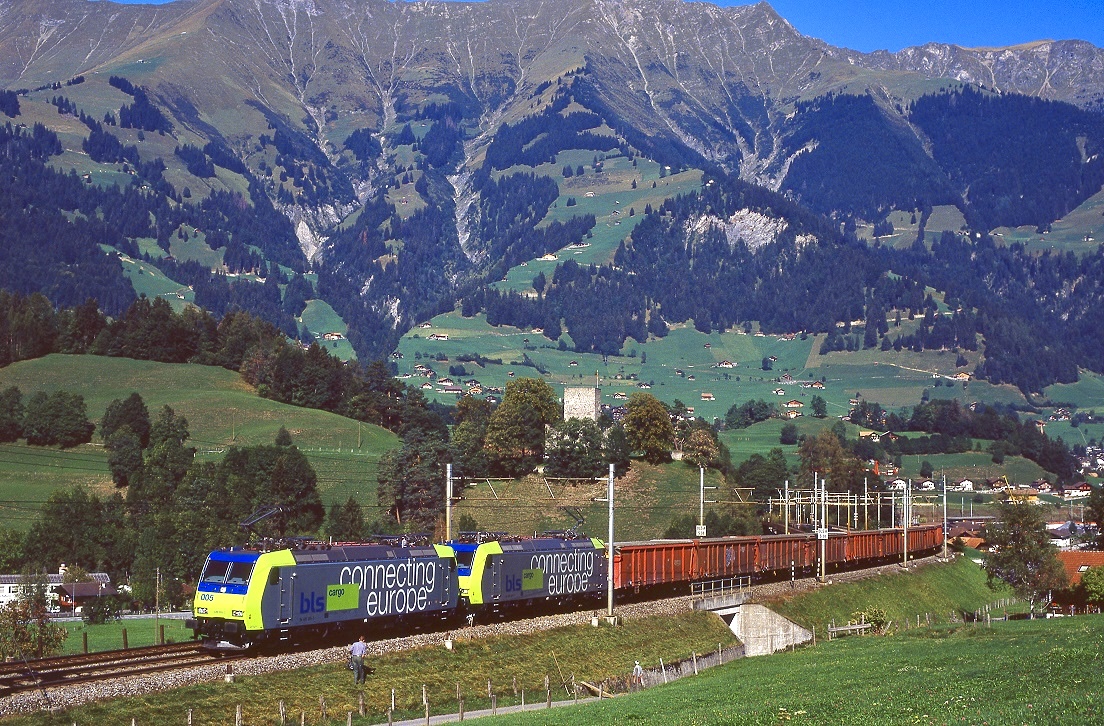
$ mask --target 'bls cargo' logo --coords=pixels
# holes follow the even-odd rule
[[[300,614],[320,612],[325,612],[325,599],[323,595],[318,595],[312,591],[309,595],[304,593],[300,593]]]

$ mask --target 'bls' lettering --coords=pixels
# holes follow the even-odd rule
[[[522,589],[522,582],[521,578],[511,575],[507,575],[504,579],[504,588],[506,592],[520,592]]]
[[[300,614],[302,614],[325,611],[325,598],[321,595],[316,595],[313,591],[308,595],[302,592],[300,595]]]

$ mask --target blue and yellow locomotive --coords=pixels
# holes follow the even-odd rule
[[[448,545],[413,546],[403,542],[334,545],[320,542],[294,542],[278,548],[236,548],[211,552],[202,571],[193,606],[194,617],[185,624],[210,647],[222,649],[245,649],[266,641],[300,641],[354,629],[358,634],[371,635],[374,628],[405,620],[449,618],[456,613],[459,593],[455,556]]]
[[[546,600],[571,606],[600,602],[606,591],[607,560],[605,548],[601,540],[574,536],[548,536],[529,538],[510,537],[497,534],[474,533],[449,543],[454,550],[458,565],[460,597],[475,612],[486,609],[499,610]]]
[[[185,624],[209,647],[217,649],[247,649],[262,643],[303,642],[341,633],[372,635],[384,627],[407,621],[445,620],[543,603],[572,607],[600,602],[606,591],[606,549],[600,540],[572,536],[512,537],[480,533],[443,545],[410,545],[402,541],[342,544],[295,540],[275,546],[220,550],[210,553],[197,586],[192,618]]]

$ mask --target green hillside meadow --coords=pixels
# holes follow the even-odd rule
[[[181,364],[166,364],[111,357],[53,355],[0,368],[0,388],[17,385],[26,397],[37,391],[65,390],[85,396],[90,420],[98,423],[110,401],[139,392],[153,416],[166,404],[189,420],[190,443],[197,448],[197,459],[218,460],[229,446],[271,443],[283,425],[317,471],[319,488],[325,505],[356,495],[372,519],[376,505],[376,465],[383,452],[398,445],[398,437],[380,427],[362,423],[327,412],[292,406],[260,398],[235,372],[216,367]],[[0,526],[28,528],[37,510],[52,492],[81,483],[103,495],[114,490],[101,440],[94,434],[92,443],[67,450],[0,443]]]

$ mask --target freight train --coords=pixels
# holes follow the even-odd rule
[[[466,536],[446,544],[413,544],[404,540],[386,539],[369,543],[329,543],[297,539],[211,552],[201,574],[188,627],[211,649],[244,650],[267,644],[306,642],[334,635],[375,635],[387,629],[399,632],[512,610],[522,612],[558,607],[584,608],[598,605],[606,598],[609,558],[603,541],[568,534],[525,538],[485,533]],[[795,534],[618,543],[612,558],[614,594],[643,598],[687,592],[690,584],[746,576],[758,581],[815,573],[819,565],[819,544],[814,534]],[[899,529],[831,532],[825,545],[826,572],[869,567],[902,560],[906,535]],[[944,543],[940,525],[908,528],[908,552],[918,557],[933,553]]]

